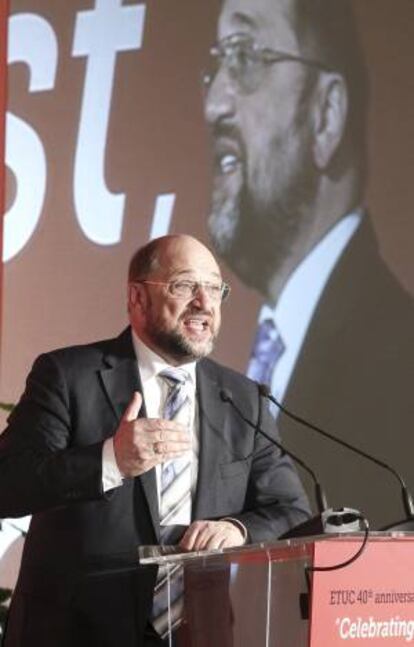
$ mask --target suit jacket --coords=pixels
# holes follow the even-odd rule
[[[159,525],[155,470],[124,481],[123,485],[107,493],[102,492],[102,446],[105,439],[113,435],[134,390],[140,390],[140,377],[128,328],[118,338],[52,352],[37,359],[28,378],[25,392],[0,439],[0,516],[9,517],[33,514],[10,616],[6,646],[33,644],[34,634],[43,646],[73,644],[134,646],[145,625],[150,608],[156,569],[137,567],[137,546],[159,542]],[[198,479],[193,511],[193,519],[234,517],[242,521],[252,542],[273,539],[308,516],[307,502],[297,476],[289,461],[277,449],[251,430],[219,395],[222,388],[230,390],[246,417],[270,433],[276,433],[273,421],[259,399],[256,386],[244,377],[205,358],[197,365],[197,392],[200,420],[200,446]]]
[[[401,471],[413,492],[414,486],[412,459],[414,448],[413,422],[414,418],[414,302],[411,296],[400,286],[379,255],[376,241],[367,217],[361,225],[337,264],[320,299],[303,344],[300,355],[286,394],[284,405],[331,432],[369,452]],[[369,519],[373,530],[404,518],[399,486],[395,478],[380,468],[325,440],[281,415],[277,420],[285,444],[305,457],[318,474],[332,506],[350,506],[361,510]]]

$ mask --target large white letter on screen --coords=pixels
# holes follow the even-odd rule
[[[161,194],[157,196],[151,229],[149,238],[150,240],[168,234],[170,228],[173,210],[176,196],[170,193],[171,194]]]
[[[6,120],[6,163],[16,177],[16,200],[5,215],[4,228],[3,262],[8,261],[23,249],[36,228],[42,211],[46,189],[47,174],[46,157],[43,145],[35,130],[28,124],[14,115],[7,113]],[[56,37],[48,22],[35,14],[16,14],[9,19],[8,63],[23,62],[27,63],[30,73],[29,92],[38,92],[54,88],[58,57],[58,51]]]
[[[80,12],[77,17],[73,49],[73,56],[87,56],[86,74],[75,160],[74,181],[74,193],[76,213],[81,229],[90,240],[102,245],[114,244],[120,242],[125,199],[125,194],[113,194],[107,189],[104,178],[105,150],[114,74],[117,52],[141,48],[145,15],[145,5],[122,6],[121,0],[96,0],[95,10]]]

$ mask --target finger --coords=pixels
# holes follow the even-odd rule
[[[168,420],[153,418],[155,419],[146,419],[146,431],[153,433],[171,433],[176,434],[178,433],[189,436],[189,431],[187,426],[181,423],[172,420]]]
[[[221,535],[220,529],[216,525],[213,521],[205,525],[200,531],[195,539],[194,546],[194,550],[210,550],[218,548]]]
[[[192,446],[191,441],[187,440],[181,441],[172,441],[168,442],[164,440],[153,442],[152,447],[155,453],[165,455],[170,453],[179,454],[183,454],[191,450]]]
[[[162,431],[157,434],[155,434],[151,437],[151,441],[155,444],[160,444],[164,446],[171,446],[172,450],[178,447],[187,448],[191,448],[192,444],[192,440],[188,433],[172,432],[168,432]]]
[[[231,523],[223,522],[219,522],[215,530],[214,534],[210,537],[206,543],[205,548],[210,550],[215,549],[221,549],[244,545],[244,536],[242,532],[238,527]]]
[[[142,403],[142,395],[137,391],[135,391],[123,415],[122,420],[127,421],[134,421],[138,416]]]
[[[189,528],[183,538],[180,546],[188,550],[213,550],[242,545],[244,540],[241,532],[232,524],[220,521],[206,521],[202,522],[194,522]]]
[[[240,544],[236,540],[235,536],[233,535],[232,531],[228,532],[223,529],[218,528],[207,538],[205,538],[205,542],[204,549],[209,550],[214,550],[227,548],[232,547]]]
[[[149,423],[148,419],[139,418],[139,419],[135,421],[134,426],[135,433],[137,438],[140,438],[144,441],[153,443],[157,442],[178,443],[191,445],[191,436],[188,429],[172,430],[153,426],[152,424],[147,424]]]
[[[191,551],[195,549],[195,543],[198,535],[200,531],[200,527],[202,524],[202,522],[193,522],[187,529],[179,544],[182,549]]]

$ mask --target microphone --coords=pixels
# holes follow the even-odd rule
[[[245,423],[279,449],[282,453],[287,455],[310,474],[315,486],[315,498],[318,511],[318,515],[296,526],[279,537],[279,539],[285,539],[295,537],[324,534],[322,533],[336,533],[357,531],[361,529],[359,521],[363,518],[358,511],[348,508],[343,508],[335,510],[329,509],[325,493],[314,472],[306,463],[292,452],[286,449],[283,445],[261,429],[258,424],[255,424],[245,416],[238,406],[234,402],[232,394],[230,390],[223,387],[220,391],[220,397],[224,403],[229,403],[239,416]],[[259,393],[262,394],[259,387]]]
[[[318,481],[314,472],[304,461],[288,450],[279,442],[269,435],[247,418],[244,415],[234,402],[232,394],[229,389],[223,388],[220,392],[220,396],[223,402],[229,403],[243,421],[247,423],[252,428],[263,436],[279,449],[282,453],[287,455],[309,473],[314,483],[315,489],[315,497],[318,511],[321,515],[328,507],[326,496],[322,487]]]
[[[268,386],[264,384],[258,384],[260,394],[276,405],[286,416],[321,435],[374,463],[391,473],[398,479],[401,489],[404,510],[407,518],[404,520],[380,529],[385,531],[387,530],[414,531],[414,504],[412,496],[408,489],[405,482],[399,473],[392,467],[383,461],[351,444],[331,434],[320,427],[289,410],[276,399],[272,394]]]

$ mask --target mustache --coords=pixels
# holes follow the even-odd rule
[[[236,145],[240,152],[242,158],[245,158],[245,145],[239,129],[236,125],[224,122],[217,122],[211,126],[210,130],[214,145],[217,148],[219,144],[225,145],[226,142],[230,144]]]
[[[209,311],[192,306],[191,308],[187,309],[182,313],[181,318],[191,316],[201,316],[209,318],[211,318],[213,314],[212,311]]]
[[[211,134],[214,139],[221,138],[227,138],[239,140],[240,136],[237,127],[233,124],[226,122],[221,122],[219,121],[210,126],[210,130]]]

